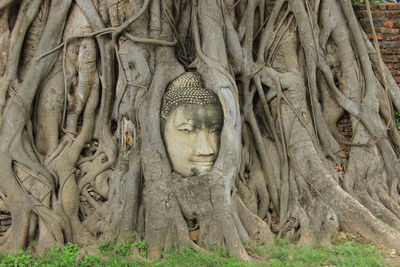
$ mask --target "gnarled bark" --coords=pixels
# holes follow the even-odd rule
[[[332,235],[340,229],[359,234],[376,243],[400,250],[400,221],[398,152],[400,136],[394,125],[393,113],[400,108],[399,89],[386,68],[381,70],[381,60],[359,26],[349,1],[341,0],[302,1],[226,0],[120,0],[73,1],[67,0],[0,1],[0,126],[0,196],[5,205],[4,214],[11,217],[12,224],[0,239],[0,251],[15,252],[35,239],[37,252],[45,251],[54,243],[75,242],[82,246],[93,246],[99,238],[143,238],[150,244],[149,256],[158,256],[165,250],[187,247],[202,250],[218,246],[244,261],[251,260],[245,248],[273,241],[275,237],[298,235],[300,244],[319,242],[329,245]],[[197,71],[202,77],[206,87],[218,96],[224,113],[224,122],[218,156],[211,171],[207,174],[182,177],[173,171],[162,138],[160,120],[161,101],[167,85],[185,71]],[[344,137],[337,128],[338,121],[347,116],[352,127],[352,138]]]

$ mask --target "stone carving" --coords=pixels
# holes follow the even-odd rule
[[[202,175],[210,171],[218,154],[220,138],[220,134],[223,124],[223,113],[218,98],[214,93],[203,86],[201,78],[199,74],[192,72],[186,72],[173,81],[168,87],[164,95],[161,112],[162,121],[162,129],[164,141],[173,170],[184,177],[196,175]]]

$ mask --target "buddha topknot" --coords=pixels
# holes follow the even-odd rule
[[[178,106],[184,104],[196,104],[200,105],[213,104],[219,104],[218,97],[210,90],[204,88],[202,80],[200,75],[194,72],[185,72],[173,81],[169,85],[164,95],[161,110],[161,114],[164,119]]]

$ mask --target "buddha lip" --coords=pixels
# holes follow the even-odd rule
[[[196,160],[192,160],[192,162],[206,165],[210,165],[214,164],[214,161],[206,161]]]

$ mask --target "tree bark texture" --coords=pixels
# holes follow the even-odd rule
[[[394,123],[394,112],[400,112],[400,91],[357,22],[350,0],[110,0],[1,0],[0,5],[0,166],[1,227],[0,252],[15,252],[34,241],[36,252],[44,252],[54,244],[76,243],[83,247],[95,246],[98,239],[126,239],[133,236],[148,241],[150,256],[159,256],[163,251],[188,247],[202,251],[218,246],[244,261],[252,260],[245,248],[273,242],[276,237],[298,236],[300,245],[318,242],[330,245],[332,236],[340,229],[358,234],[374,243],[400,250],[400,162],[400,135]],[[218,95],[224,114],[224,123],[218,157],[211,171],[205,175],[184,178],[173,172],[163,141],[160,126],[160,109],[162,97],[168,84],[185,71],[197,71],[202,77],[206,87]],[[338,126],[344,120],[352,127],[351,135],[343,135]]]

